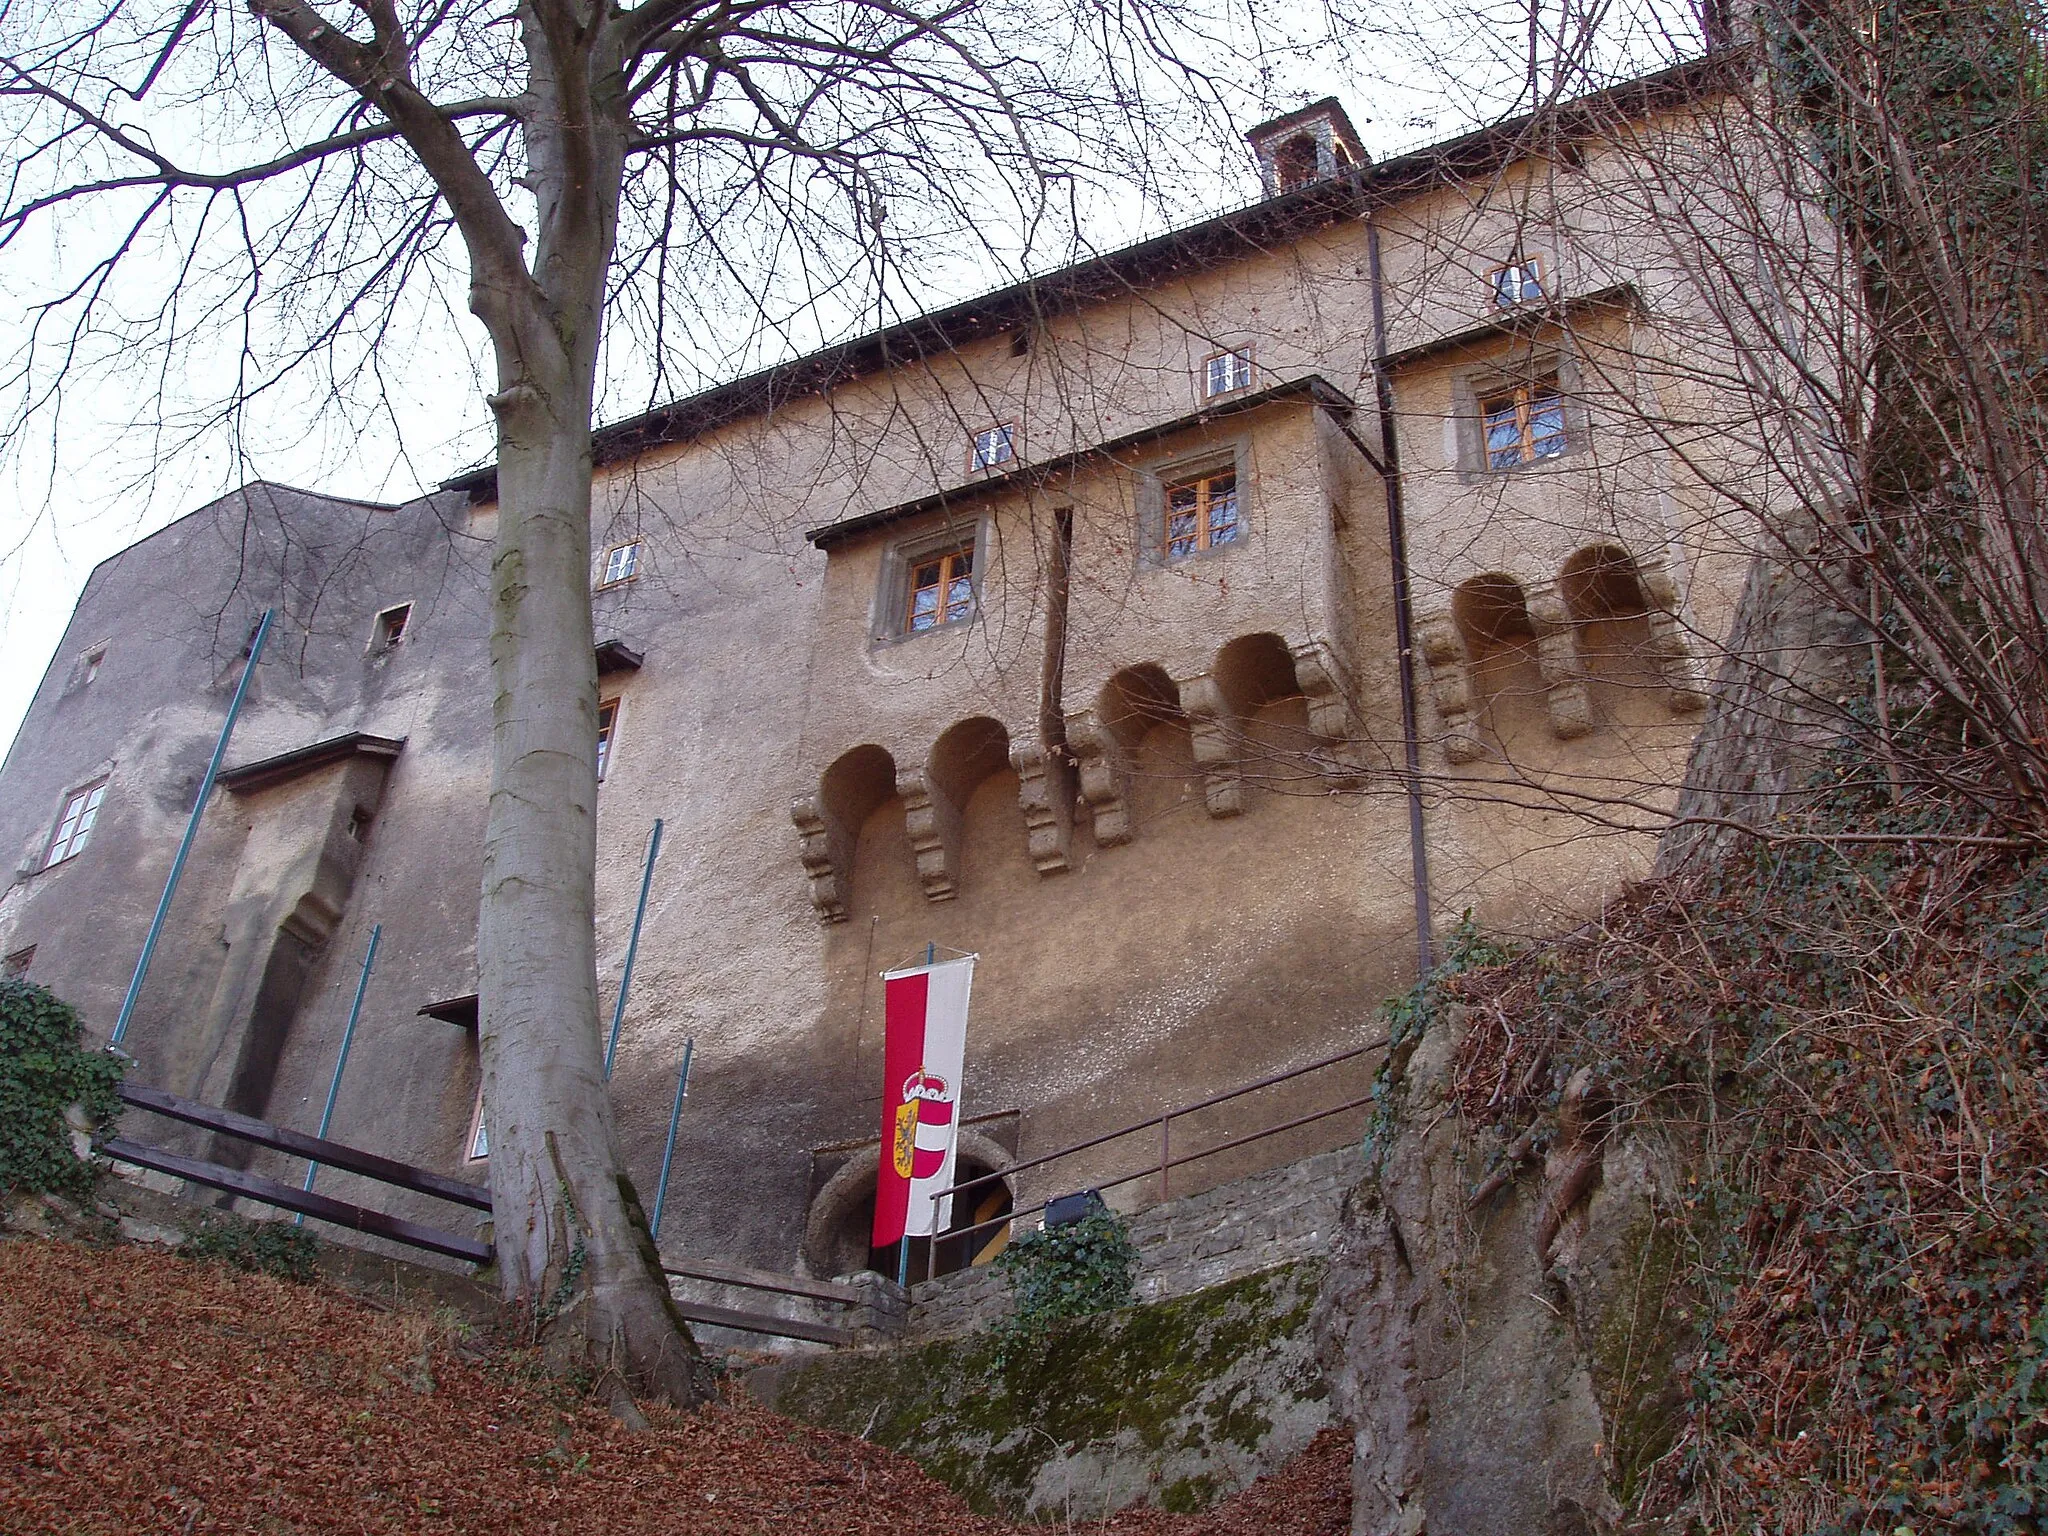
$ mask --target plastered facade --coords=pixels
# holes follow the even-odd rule
[[[1645,219],[1631,146],[1645,132],[1683,136],[1697,102],[1581,134],[1564,157],[1507,148],[1481,174],[1359,173],[1375,191],[1340,207],[1325,183],[1216,222],[1143,281],[1095,282],[1001,324],[962,310],[948,346],[722,416],[604,463],[594,483],[595,631],[642,658],[599,679],[615,720],[599,802],[599,987],[609,1015],[655,817],[665,824],[612,1085],[630,1172],[651,1197],[684,1040],[697,1042],[661,1239],[669,1251],[820,1274],[858,1267],[881,1086],[881,970],[939,948],[978,952],[964,1101],[979,1166],[1000,1167],[1372,1039],[1375,1004],[1414,979],[1416,943],[1395,572],[1408,571],[1431,919],[1536,929],[1587,911],[1646,863],[1705,701],[1699,666],[1731,614],[1743,549],[1718,533],[1716,475],[1744,473],[1736,436],[1710,461],[1670,448],[1668,425],[1699,372],[1663,377],[1659,357],[1697,355],[1712,331],[1700,276]],[[316,1121],[372,925],[383,933],[332,1134],[355,1144],[462,1175],[478,1079],[473,1034],[417,1010],[476,990],[474,933],[488,769],[488,480],[391,509],[257,485],[194,513],[96,570],[0,777],[0,846],[19,866],[0,903],[0,944],[104,1033],[111,1024],[260,608],[281,610],[228,761],[235,768],[350,737],[389,743],[215,793],[129,1037],[140,1079],[306,1130]],[[1480,402],[1503,381],[1555,375],[1566,409],[1563,452],[1507,471],[1487,467]],[[1236,476],[1239,537],[1176,558],[1162,522],[1171,486],[1223,471]],[[1174,1131],[1188,1150],[1352,1097],[1332,1075],[1194,1117]],[[904,635],[910,569],[926,554],[973,545],[972,616]],[[1175,1172],[1176,1195],[1338,1145],[1358,1132],[1355,1112]],[[1157,1149],[1141,1137],[1012,1180],[1019,1204],[1144,1168]],[[66,794],[104,777],[108,794],[85,851],[42,867]],[[1406,540],[1392,543],[1374,357],[1386,355]],[[1543,300],[1502,308],[1488,273],[1517,255],[1539,261]],[[1248,353],[1246,387],[1206,397],[1208,357]],[[1010,426],[1014,460],[973,469],[974,434]],[[377,1189],[374,1203],[445,1224],[449,1212]],[[600,584],[609,550],[638,543],[632,578]],[[402,640],[380,644],[378,615],[411,604]],[[1128,1207],[1160,1193],[1143,1179],[1112,1194]]]

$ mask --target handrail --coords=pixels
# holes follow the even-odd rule
[[[1383,1038],[1206,1098],[1107,1133],[1078,1142],[1050,1153],[1009,1165],[1003,1169],[966,1180],[930,1196],[935,1200],[971,1189],[1156,1126],[1166,1126],[1170,1121],[1386,1047],[1389,1041]],[[1164,1161],[1160,1166],[1177,1166],[1188,1159]]]
[[[930,1197],[934,1201],[1038,1167],[1156,1126],[1162,1132],[1160,1161],[1093,1186],[1100,1191],[1159,1174],[1162,1200],[1170,1196],[1170,1170],[1370,1104],[1369,1095],[1239,1136],[1181,1157],[1171,1155],[1170,1127],[1171,1121],[1385,1048],[1391,1041],[1386,1037],[1200,1100],[1116,1130],[957,1184]],[[934,1277],[938,1244],[1000,1226],[1041,1211],[1052,1202],[1048,1200],[961,1228],[934,1235],[927,1248],[927,1281]]]

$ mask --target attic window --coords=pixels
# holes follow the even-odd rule
[[[1009,354],[1013,357],[1025,357],[1032,351],[1032,338],[1029,328],[1019,328],[1011,333],[1009,339]]]
[[[975,433],[973,440],[969,469],[976,470],[993,468],[1014,461],[1014,428],[1006,423]]]
[[[22,949],[9,953],[0,964],[0,979],[11,980],[24,980],[36,953],[36,946],[32,944]]]
[[[1291,191],[1308,185],[1318,179],[1320,174],[1319,146],[1314,136],[1308,133],[1300,133],[1288,139],[1278,146],[1274,154],[1275,177],[1281,192]]]
[[[385,609],[378,614],[374,623],[372,647],[375,652],[387,651],[402,643],[409,627],[411,603],[404,603]]]
[[[1524,303],[1542,300],[1545,296],[1539,264],[1535,258],[1518,256],[1489,274],[1496,307],[1507,308]]]
[[[356,806],[352,811],[347,828],[347,834],[350,838],[359,842],[365,841],[372,819],[371,813],[363,806]]]
[[[78,682],[81,687],[93,682],[101,669],[107,652],[107,644],[104,642],[89,649],[82,655],[79,666]]]
[[[617,545],[608,551],[602,573],[598,584],[600,588],[608,588],[632,579],[637,574],[638,556],[641,544],[637,541]]]
[[[1204,398],[1214,398],[1249,388],[1252,382],[1252,358],[1249,348],[1216,353],[1204,360],[1202,385]]]

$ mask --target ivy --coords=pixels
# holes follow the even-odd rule
[[[42,987],[22,980],[0,981],[0,1191],[88,1195],[96,1174],[91,1163],[75,1155],[65,1115],[74,1105],[81,1108],[89,1130],[95,1134],[111,1125],[119,1111],[120,1059],[110,1051],[88,1052],[80,1047],[81,1029],[74,1010]]]
[[[301,1283],[312,1283],[317,1277],[318,1240],[302,1227],[283,1221],[254,1222],[228,1217],[205,1218],[185,1236],[177,1252],[189,1259],[227,1263],[238,1269]]]
[[[1122,1219],[1106,1208],[1098,1208],[1077,1220],[1015,1237],[994,1264],[1009,1286],[1015,1302],[1015,1315],[1007,1330],[1014,1336],[1038,1339],[1055,1320],[1078,1317],[1129,1305],[1136,1299],[1135,1278],[1140,1256]]]

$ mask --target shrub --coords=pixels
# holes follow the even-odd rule
[[[1013,1292],[1018,1326],[1033,1332],[1058,1319],[1077,1317],[1130,1304],[1136,1298],[1134,1278],[1140,1257],[1121,1218],[1105,1208],[1097,1208],[1078,1220],[1028,1233],[1013,1240],[994,1264]]]
[[[187,1258],[228,1263],[241,1270],[268,1274],[283,1279],[310,1284],[317,1276],[318,1241],[301,1226],[281,1221],[253,1222],[227,1217],[206,1218],[186,1235],[177,1252]]]
[[[88,1052],[80,1047],[81,1028],[74,1011],[43,987],[20,980],[0,980],[0,1191],[88,1195],[96,1173],[91,1163],[75,1155],[65,1117],[68,1109],[78,1105],[94,1134],[110,1126],[119,1111],[120,1059],[110,1051]]]

